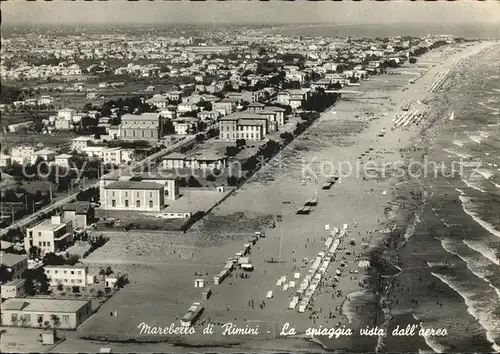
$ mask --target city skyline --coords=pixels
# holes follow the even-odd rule
[[[383,24],[397,24],[401,23],[416,24],[494,24],[500,17],[500,2],[468,2],[464,3],[450,2],[441,3],[401,2],[382,3],[378,2],[259,2],[157,2],[124,2],[120,1],[94,2],[64,2],[3,2],[3,25],[34,24],[143,24],[147,23],[198,24],[281,24],[326,23],[342,25]]]

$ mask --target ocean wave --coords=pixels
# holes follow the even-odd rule
[[[441,242],[442,246],[447,252],[456,256],[466,263],[468,269],[477,277],[488,284],[488,286],[492,288],[500,300],[500,289],[496,288],[490,281],[487,277],[488,275],[481,269],[481,265],[484,268],[489,265],[486,261],[487,257],[483,258],[483,262],[477,260],[471,259],[462,255],[456,250],[454,249],[454,245],[452,240],[446,239],[447,240],[442,239]],[[481,252],[475,251],[477,252],[482,254]]]
[[[423,335],[424,340],[426,344],[429,348],[431,348],[434,353],[443,353],[448,351],[448,348],[437,341],[435,337],[427,335]],[[417,321],[419,322],[419,326],[424,330],[426,329],[424,326],[422,321],[414,314],[413,313],[413,318]],[[428,353],[428,351],[423,351],[419,349],[419,353]]]
[[[445,226],[450,227],[450,225],[442,218],[435,212],[434,213],[434,214]],[[432,209],[433,211],[435,210],[433,209]]]
[[[468,186],[466,187],[468,187],[476,190],[482,192],[480,193],[485,193],[486,191],[476,186],[475,186],[465,179],[463,178],[460,179]]]
[[[442,150],[450,154],[466,159],[472,157],[472,155],[464,152],[460,152],[452,149],[446,149],[446,148]]]
[[[488,259],[492,262],[498,266],[500,266],[500,261],[496,255],[496,250],[490,248],[478,242],[470,240],[465,240],[464,238],[463,243],[468,247],[473,250],[479,253],[484,257]]]
[[[499,111],[499,108],[491,107],[486,104],[483,102],[476,102],[480,105],[486,108],[494,111],[497,112]]]
[[[476,135],[478,134],[472,133],[466,132],[466,133],[470,140],[480,144],[484,139],[485,138],[480,135]]]
[[[495,175],[493,172],[487,169],[482,169],[484,168],[479,169],[479,168],[475,170],[474,171],[482,176],[486,179],[488,179]]]
[[[466,144],[466,141],[460,140],[453,140],[453,144],[457,146],[462,147]]]
[[[491,309],[484,309],[484,311],[480,311],[479,307],[477,302],[470,298],[475,295],[468,292],[463,289],[459,289],[459,285],[455,284],[452,279],[443,275],[431,271],[431,275],[432,275],[440,280],[463,298],[467,307],[467,312],[477,320],[486,331],[486,337],[489,342],[492,343],[492,347],[496,352],[500,352],[500,345],[495,342],[495,333],[500,327],[500,320],[494,318]]]
[[[466,204],[470,203],[470,198],[461,195],[459,198],[462,203],[462,208],[467,215],[468,215],[478,224],[493,235],[498,236],[496,237],[500,238],[500,231],[496,230],[494,226],[487,222],[483,220],[475,213],[467,209]]]

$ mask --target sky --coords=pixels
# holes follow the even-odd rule
[[[271,1],[267,2],[249,1],[209,1],[203,2],[175,1],[149,1],[127,2],[123,0],[114,0],[103,2],[68,1],[64,0],[49,2],[38,1],[34,2],[18,1],[1,2],[3,24],[86,24],[171,23],[175,24],[186,23],[282,23],[287,24],[304,23],[359,24],[396,23],[448,23],[487,24],[500,23],[500,1],[476,1],[460,0],[456,2],[440,2],[406,1],[376,2],[372,1],[314,2],[299,1],[291,2]]]

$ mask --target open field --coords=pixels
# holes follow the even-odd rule
[[[32,145],[43,144],[44,147],[51,148],[57,148],[65,145],[70,144],[70,140],[78,136],[70,132],[59,132],[54,134],[21,133],[8,133],[2,134],[0,138],[0,142],[2,145],[2,149],[11,147],[23,144]]]

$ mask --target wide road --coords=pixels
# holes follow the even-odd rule
[[[0,231],[0,236],[5,235],[10,229],[23,228],[35,221],[38,217],[48,213],[62,206],[75,200],[78,193],[89,188],[98,187],[99,182],[89,185],[75,193],[72,194],[52,204],[41,209],[36,212],[25,217],[6,227]],[[126,170],[133,171],[140,167],[145,165],[174,151],[175,150],[191,143],[196,139],[196,135],[192,135],[164,149],[149,156],[142,160],[127,167]]]

